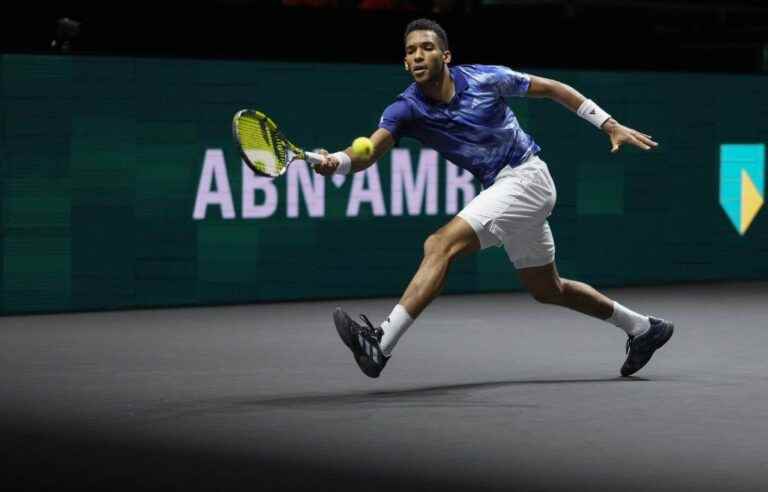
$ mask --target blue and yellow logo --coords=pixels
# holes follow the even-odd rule
[[[762,144],[723,144],[720,148],[720,203],[736,229],[741,235],[745,234],[764,202],[765,168],[765,157],[766,147]]]

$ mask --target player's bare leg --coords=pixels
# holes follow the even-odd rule
[[[358,365],[365,374],[371,377],[378,377],[385,366],[396,343],[413,321],[442,290],[450,264],[458,256],[471,253],[480,249],[480,243],[472,227],[461,218],[455,217],[450,222],[428,237],[424,244],[424,258],[402,297],[391,313],[380,326],[374,327],[367,318],[361,315],[364,325],[357,324],[339,307],[334,313],[334,322],[339,335],[352,352]]]
[[[418,317],[431,301],[435,299],[443,288],[450,263],[457,257],[474,252],[480,249],[480,243],[474,231],[468,223],[459,217],[454,217],[450,222],[428,237],[424,244],[424,255],[420,266],[399,302],[413,318]]]
[[[632,374],[644,366],[650,360],[652,353],[666,343],[674,331],[674,326],[669,322],[639,314],[610,299],[592,287],[582,282],[561,278],[554,263],[542,266],[520,269],[518,273],[522,283],[538,302],[563,306],[608,322],[624,330],[629,337],[627,345],[627,357],[620,373],[624,376]]]
[[[472,227],[463,219],[457,216],[426,239],[424,246],[424,254],[420,265],[399,302],[381,325],[382,332],[381,347],[384,354],[388,356],[400,338],[420,314],[439,294],[444,286],[450,264],[457,257],[472,253],[480,249],[480,243]]]
[[[560,305],[603,320],[610,318],[614,311],[613,301],[587,284],[572,280],[561,278],[554,263],[543,266],[519,269],[518,274],[522,284],[536,300],[543,303]]]

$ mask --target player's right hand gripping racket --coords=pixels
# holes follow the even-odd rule
[[[242,157],[246,164],[257,174],[270,177],[277,177],[285,173],[290,163],[297,159],[304,160],[313,167],[324,159],[320,154],[306,151],[293,144],[280,132],[275,122],[263,113],[249,109],[242,109],[234,115],[232,124],[233,136]]]

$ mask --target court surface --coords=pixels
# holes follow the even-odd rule
[[[624,357],[625,335],[617,328],[561,308],[540,305],[522,293],[439,297],[402,339],[380,380],[364,377],[335,333],[331,320],[332,309],[339,304],[355,317],[360,311],[379,322],[397,300],[385,299],[10,317],[0,318],[0,398],[5,486],[28,490],[57,489],[72,485],[81,489],[260,490],[585,490],[765,490],[768,485],[768,295],[766,282],[608,289],[604,292],[633,309],[671,319],[676,325],[675,336],[634,379],[617,377]]]

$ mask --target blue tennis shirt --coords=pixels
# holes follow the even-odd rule
[[[449,103],[442,103],[427,98],[414,82],[386,108],[379,122],[379,127],[388,130],[397,141],[402,137],[411,137],[436,150],[453,163],[473,174],[486,188],[490,186],[499,171],[507,165],[514,167],[541,150],[532,137],[522,130],[513,112],[506,103],[505,98],[526,95],[530,84],[530,76],[503,66],[475,65],[450,66],[450,73],[455,85],[455,95]]]

